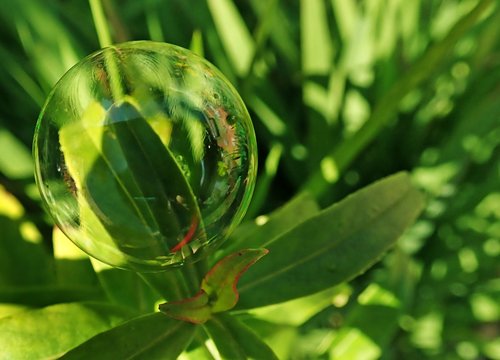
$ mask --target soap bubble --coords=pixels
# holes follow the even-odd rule
[[[53,89],[39,117],[34,138],[35,174],[42,198],[56,223],[73,242],[90,255],[108,264],[137,271],[158,271],[198,259],[205,253],[221,243],[241,220],[248,206],[254,186],[256,173],[256,145],[254,132],[249,115],[238,93],[214,66],[186,49],[163,43],[141,41],[121,44],[101,50],[85,58],[67,72]]]

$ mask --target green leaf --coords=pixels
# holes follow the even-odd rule
[[[333,53],[333,45],[327,20],[327,14],[324,0],[300,0],[301,28],[301,45],[302,49],[301,53],[303,70],[306,75],[328,74],[332,65]]]
[[[34,170],[33,161],[29,149],[7,130],[0,128],[0,173],[3,173],[11,179],[18,179],[31,178]]]
[[[16,304],[0,303],[0,319],[6,317],[29,310],[30,308],[26,306]]]
[[[108,110],[103,131],[102,146],[102,166],[96,162],[95,173],[91,170],[86,177],[86,183],[96,211],[112,216],[111,223],[106,222],[107,229],[112,235],[116,233],[118,239],[129,238],[133,248],[135,241],[142,243],[147,242],[142,231],[136,232],[126,223],[137,219],[146,225],[145,229],[154,229],[166,237],[172,251],[180,250],[178,238],[181,231],[186,231],[195,220],[198,231],[200,215],[198,207],[191,189],[182,171],[174,158],[151,127],[132,104],[125,102]],[[109,178],[114,178],[120,188],[119,197],[130,202],[129,208],[134,209],[135,215],[130,217],[117,211],[116,203],[110,201],[107,187],[102,184],[102,172],[105,168],[110,170]],[[150,239],[151,245],[142,250],[136,245],[139,257],[142,251],[152,251],[156,244],[161,255],[165,246],[156,239]],[[128,171],[122,171],[124,161],[128,167]],[[189,209],[189,213],[185,213],[185,209]],[[176,199],[182,199],[182,204]],[[137,235],[137,240],[133,240]]]
[[[69,360],[82,359],[88,359],[90,355],[94,360],[127,359],[159,359],[166,360],[171,359],[175,360],[179,355],[190,343],[196,327],[186,322],[174,320],[160,313],[155,313],[130,320],[106,332],[101,333],[64,355],[61,359]]]
[[[162,297],[146,284],[139,274],[131,271],[127,271],[109,266],[94,259],[90,259],[100,284],[108,298],[113,303],[128,307],[142,313],[149,313],[155,310],[155,305]]]
[[[322,164],[331,164],[338,173],[342,173],[352,162],[381,132],[394,117],[399,109],[400,104],[403,98],[435,75],[437,69],[450,59],[450,52],[457,43],[484,13],[488,11],[494,0],[482,0],[466,15],[455,24],[445,38],[435,44],[416,62],[392,86],[380,99],[365,124],[352,136],[347,138],[332,149],[323,159]],[[314,172],[304,184],[303,189],[306,189],[318,197],[325,193],[331,185],[338,180],[339,176],[330,176],[323,165]]]
[[[422,195],[411,185],[409,177],[406,173],[399,173],[377,182],[357,192],[282,235],[264,244],[270,250],[270,255],[253,267],[251,273],[242,280],[240,287],[241,299],[236,309],[246,309],[273,304],[312,294],[351,279],[365,271],[378,260],[416,218],[423,207]]]
[[[205,291],[201,290],[198,294],[190,298],[178,301],[164,303],[159,306],[159,310],[168,316],[175,319],[188,322],[195,324],[201,324],[206,322],[211,317],[212,313],[209,303],[209,298]]]
[[[222,358],[235,360],[240,359],[246,359],[250,358],[262,360],[273,359],[278,359],[269,346],[250,329],[232,316],[228,314],[221,313],[213,317],[203,326],[214,342]]]
[[[127,100],[106,111],[97,104],[90,106],[82,121],[69,124],[60,130],[60,140],[69,173],[74,180],[78,191],[81,227],[91,238],[99,238],[101,247],[92,252],[94,256],[101,255],[103,261],[119,265],[127,261],[120,251],[140,259],[149,259],[158,256],[164,256],[166,251],[177,251],[194,238],[193,231],[201,237],[204,233],[199,210],[190,186],[176,161],[146,120],[141,115],[134,105]],[[182,237],[182,233],[191,234],[190,238]],[[165,240],[171,249],[165,249]],[[105,214],[105,218],[101,218],[96,214]]]
[[[0,320],[0,338],[1,358],[10,360],[55,358],[96,334],[106,330],[118,324],[130,315],[121,308],[101,303],[72,303],[55,305],[42,309],[23,312]]]
[[[208,5],[218,33],[228,56],[234,69],[239,76],[245,76],[249,70],[255,50],[255,43],[242,17],[234,3],[229,0],[208,0]]]
[[[334,297],[339,295],[347,297],[350,290],[346,284],[330,288],[315,294],[281,303],[254,309],[244,312],[242,316],[249,314],[254,316],[259,319],[280,324],[284,324],[294,326],[300,326],[315,315],[332,304]]]
[[[224,258],[214,265],[204,278],[201,285],[201,289],[207,294],[210,299],[212,313],[220,312],[232,309],[238,301],[239,295],[236,287],[241,275],[251,266],[268,253],[267,249],[246,249],[230,255]]]
[[[275,238],[308,219],[319,212],[319,207],[313,198],[308,193],[302,193],[295,197],[283,206],[268,215],[260,216],[254,221],[245,223],[239,226],[230,237],[221,253],[227,255],[237,251],[242,248],[257,248],[266,247],[263,245]]]
[[[268,251],[264,249],[245,249],[225,257],[214,265],[210,271],[206,274],[202,282],[200,291],[193,297],[177,301],[164,303],[159,306],[160,311],[173,318],[197,324],[205,323],[211,317],[212,313],[222,312],[232,309],[238,301],[239,295],[236,287],[240,277],[247,269],[262,257],[267,254]]]

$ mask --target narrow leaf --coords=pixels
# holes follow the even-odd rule
[[[300,0],[301,28],[302,65],[304,73],[307,75],[316,74],[327,74],[332,66],[333,50],[333,43],[331,38],[327,20],[327,13],[325,7],[325,1],[321,0]]]
[[[261,216],[254,221],[245,223],[241,225],[235,230],[223,251],[224,256],[243,248],[260,248],[264,247],[278,236],[282,234],[313,216],[319,212],[319,208],[313,197],[306,193],[302,193],[295,197],[287,203],[270,214]]]
[[[335,164],[337,171],[342,173],[376,137],[382,131],[389,121],[393,119],[399,108],[401,100],[412,91],[431,78],[435,73],[435,69],[439,68],[445,62],[449,60],[450,51],[463,36],[490,7],[494,0],[481,0],[472,10],[455,24],[445,38],[435,44],[402,76],[393,85],[390,90],[383,95],[376,105],[369,118],[360,130],[354,135],[348,138],[332,149],[330,153],[324,159]],[[329,177],[320,167],[312,174],[303,187],[318,197],[325,193],[333,183],[337,181],[338,177]]]
[[[84,359],[88,359],[90,353],[93,360],[126,359],[150,359],[175,360],[190,343],[196,327],[189,323],[175,320],[158,313],[154,313],[131,320],[106,332],[101,333],[64,355],[61,359],[69,360]]]
[[[242,76],[246,75],[249,69],[255,49],[255,44],[251,35],[242,17],[234,3],[229,0],[208,0],[208,5],[218,33],[221,40],[234,69],[238,75]]]
[[[28,148],[12,134],[3,128],[0,128],[0,172],[12,179],[20,179],[31,178],[34,170],[32,157]]]
[[[217,314],[203,326],[214,342],[222,358],[227,359],[246,359],[250,358],[263,360],[272,359],[278,359],[270,347],[258,336],[249,328],[233,317],[228,314]]]
[[[336,204],[277,238],[268,245],[270,255],[256,265],[248,276],[243,279],[240,288],[242,296],[236,309],[246,309],[273,304],[312,294],[351,279],[365,271],[378,260],[416,218],[423,207],[422,195],[411,185],[409,177],[406,173],[399,173],[377,182],[366,188],[359,191]]]
[[[202,281],[201,288],[207,294],[210,299],[212,311],[214,313],[228,310],[234,307],[238,301],[239,295],[236,286],[241,276],[247,269],[261,258],[269,252],[265,249],[246,249],[230,255],[222,259],[212,268]]]
[[[67,304],[54,305],[43,309],[23,312],[0,320],[0,346],[2,359],[40,359],[55,358],[93,336],[114,326],[126,319],[130,314],[117,307],[105,304],[93,303],[73,303]]]

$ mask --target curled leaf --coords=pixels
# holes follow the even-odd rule
[[[198,294],[193,297],[173,302],[168,302],[160,305],[159,310],[172,318],[196,324],[201,324],[206,322],[211,316],[211,310],[209,304],[209,298],[205,292],[202,289]]]
[[[212,269],[207,273],[202,282],[201,289],[206,292],[211,301],[212,312],[220,312],[229,310],[235,306],[239,298],[239,294],[236,287],[240,276],[252,265],[269,252],[267,249],[245,249],[227,256],[214,265]]]
[[[200,291],[193,297],[173,302],[168,302],[160,305],[159,310],[168,316],[175,319],[197,324],[203,324],[211,318],[213,313],[218,313],[232,309],[237,303],[239,298],[239,294],[236,287],[239,279],[244,272],[252,265],[262,257],[268,253],[268,249],[248,249],[242,250],[225,257],[215,264],[212,268],[205,276],[202,282]]]

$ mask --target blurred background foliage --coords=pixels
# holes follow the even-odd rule
[[[115,42],[149,39],[190,47],[216,64],[239,90],[251,113],[258,138],[260,161],[257,189],[247,217],[249,221],[276,208],[301,191],[309,191],[324,206],[383,176],[402,170],[410,171],[416,184],[428,194],[428,205],[424,215],[381,263],[358,279],[329,293],[323,311],[295,320],[277,313],[254,326],[278,347],[281,358],[384,359],[500,359],[500,13],[498,0],[151,0],[136,1],[103,1]],[[63,251],[52,244],[52,224],[41,208],[34,181],[30,147],[37,116],[52,86],[73,64],[99,47],[88,2],[77,0],[1,0],[0,5],[0,277],[0,317],[35,306],[96,296],[95,278],[89,273],[87,283],[63,292],[55,284],[72,283],[64,277]],[[304,315],[309,306],[304,302]]]

